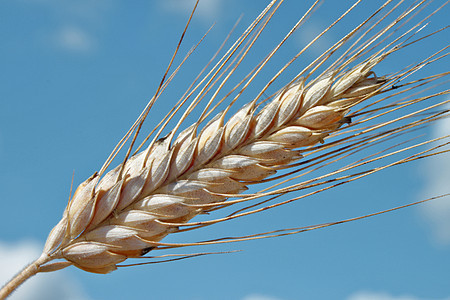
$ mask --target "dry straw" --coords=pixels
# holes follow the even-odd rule
[[[419,20],[414,18],[429,1],[414,2],[405,10],[398,10],[401,1],[387,1],[304,69],[271,98],[266,96],[273,83],[310,45],[303,49],[284,66],[274,76],[249,103],[236,110],[242,94],[285,42],[306,20],[318,4],[314,3],[293,28],[257,66],[232,89],[223,91],[225,85],[246,57],[282,2],[273,0],[227,51],[195,81],[175,106],[138,148],[134,145],[143,122],[179,68],[168,77],[171,62],[158,90],[142,114],[114,150],[101,169],[76,188],[60,221],[49,234],[42,256],[20,273],[0,291],[0,299],[4,299],[25,280],[36,273],[55,271],[71,265],[92,273],[108,273],[129,258],[141,257],[150,251],[195,245],[214,244],[287,235],[329,226],[359,218],[301,228],[292,228],[227,239],[221,239],[192,243],[165,243],[163,238],[169,234],[202,227],[266,210],[309,196],[393,166],[440,154],[449,150],[441,150],[449,141],[448,136],[403,147],[386,147],[370,156],[354,158],[352,162],[313,179],[301,180],[301,176],[348,157],[353,158],[361,150],[402,136],[418,127],[427,125],[448,116],[448,112],[441,107],[447,102],[437,98],[449,92],[440,85],[438,92],[429,93],[426,89],[447,76],[448,72],[411,80],[413,74],[447,56],[447,48],[431,49],[428,58],[382,76],[376,73],[376,67],[390,55],[435,36],[442,30],[422,34],[424,27],[433,14]],[[213,211],[239,203],[248,203],[226,216],[215,219]],[[199,104],[205,104],[197,122],[186,128],[185,120]],[[128,142],[129,146],[123,155],[123,162],[111,170],[110,164]],[[340,17],[319,35],[317,39],[331,29],[358,5],[358,0]],[[271,183],[257,193],[245,193],[249,185]],[[420,103],[427,104],[398,117],[383,119]],[[401,159],[383,165],[382,160],[397,154],[403,155]],[[199,222],[192,218],[209,212],[212,219]],[[168,132],[167,124],[176,117],[179,121]],[[221,112],[216,109],[225,101],[229,102]],[[376,167],[368,166],[372,162],[378,163]]]

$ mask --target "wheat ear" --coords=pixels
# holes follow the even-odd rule
[[[160,242],[168,234],[181,231],[187,226],[203,226],[247,214],[238,212],[228,218],[202,222],[188,223],[194,217],[235,203],[253,200],[265,196],[277,196],[316,185],[315,181],[304,182],[259,194],[242,195],[249,185],[272,180],[277,171],[300,166],[302,158],[316,151],[322,151],[347,143],[345,137],[331,145],[317,146],[331,135],[337,137],[344,133],[343,128],[352,121],[348,116],[351,108],[376,96],[396,89],[393,84],[399,82],[429,63],[439,59],[438,52],[425,61],[393,75],[378,77],[373,69],[389,55],[407,46],[407,40],[416,34],[409,31],[393,42],[358,63],[355,62],[380,44],[389,31],[420,8],[419,4],[402,14],[393,22],[364,42],[357,41],[317,76],[315,71],[325,64],[332,54],[342,47],[371,20],[372,16],[337,43],[291,81],[265,105],[257,99],[269,88],[270,82],[255,99],[227,118],[228,111],[236,99],[223,111],[217,114],[205,126],[201,125],[213,110],[210,106],[217,94],[214,95],[197,122],[177,135],[175,133],[190,112],[205,96],[205,92],[216,84],[221,76],[225,77],[216,89],[217,93],[240,63],[282,1],[272,1],[269,5],[205,78],[201,83],[204,84],[174,130],[164,137],[153,140],[146,149],[131,156],[131,146],[123,163],[106,173],[106,168],[112,163],[110,158],[103,168],[79,185],[65,209],[62,219],[49,234],[42,256],[3,288],[0,293],[0,299],[4,299],[27,278],[39,272],[55,271],[73,265],[85,271],[104,274],[117,269],[117,265],[129,258],[141,257],[153,249],[184,246],[189,244],[172,244]],[[377,141],[441,118],[442,114],[436,113],[427,119],[375,135],[370,135],[374,128],[366,128],[352,135],[353,143],[347,148],[326,153],[327,160],[337,153],[343,154]],[[282,44],[284,39],[249,77],[238,86],[243,91]],[[154,98],[132,129],[137,133],[151,106],[167,85],[163,81]],[[442,92],[385,107],[395,109],[447,93]],[[447,75],[446,73],[406,84],[415,88]],[[404,163],[432,153],[424,152],[400,161]],[[367,109],[358,115],[367,114],[367,118],[356,123],[362,124],[372,117]],[[180,106],[197,90],[196,86],[181,102]],[[354,173],[348,181],[358,178],[362,174]],[[288,177],[290,181],[296,177],[284,174],[277,178]],[[418,111],[407,117],[418,117],[422,111]],[[247,46],[239,54],[238,49],[246,42]],[[286,38],[303,22],[303,17]],[[258,236],[272,236],[269,232]],[[290,231],[300,232],[309,228]],[[391,2],[387,1],[379,10]],[[239,199],[229,201],[232,196]],[[369,169],[364,176],[373,172]],[[298,199],[294,198],[279,205]],[[253,239],[246,237],[235,240]],[[358,140],[358,136],[366,137]]]

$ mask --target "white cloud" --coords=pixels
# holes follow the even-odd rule
[[[67,26],[61,28],[55,35],[55,41],[58,46],[66,50],[77,52],[89,52],[95,49],[95,42],[93,38],[86,32],[79,28],[75,26]]]
[[[78,282],[64,271],[58,271],[55,273],[39,273],[27,281],[16,290],[8,300],[85,300],[89,299],[83,292]],[[38,243],[30,241],[23,241],[13,244],[0,242],[0,286],[2,286],[13,276],[28,264],[39,256],[42,248]]]
[[[222,0],[202,0],[199,4],[196,11],[196,16],[208,21],[215,19],[219,16],[221,5]],[[196,0],[167,0],[160,2],[163,8],[174,13],[182,13],[191,12],[195,4]]]
[[[322,32],[326,27],[316,21],[310,20],[301,26],[296,32],[296,37],[299,43],[302,48],[304,47],[322,33]],[[328,39],[324,36],[323,36],[317,40],[310,46],[309,50],[314,54],[318,56],[322,54],[332,46],[330,39]]]
[[[110,15],[116,8],[114,1],[101,0],[91,1],[87,0],[71,1],[45,0],[20,0],[25,5],[39,7],[39,11],[45,11],[48,21],[53,26],[49,27],[47,26],[40,28],[36,28],[36,34],[39,40],[47,46],[54,47],[75,53],[85,53],[90,52],[100,45],[100,41],[96,36],[100,36],[102,31],[108,26]]]
[[[360,291],[353,294],[349,297],[348,296],[347,300],[430,300],[430,298],[419,298],[414,296],[408,295],[404,295],[394,296],[387,293],[381,292]],[[450,300],[450,298],[443,298],[441,299],[434,299],[437,300]]]
[[[270,296],[259,294],[252,294],[243,298],[242,300],[282,300],[282,299]]]
[[[422,172],[425,177],[426,186],[421,196],[423,199],[430,197],[450,193],[450,153],[449,153],[425,159],[422,166]],[[432,201],[420,207],[422,215],[429,224],[433,232],[433,235],[437,242],[444,244],[450,244],[450,197],[444,198]],[[439,121],[433,126],[432,137],[433,138],[441,137],[450,134],[450,119],[447,118]],[[446,108],[450,109],[449,104]]]

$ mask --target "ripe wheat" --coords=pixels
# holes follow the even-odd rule
[[[375,16],[393,1],[388,1],[376,12],[339,41],[291,81],[266,104],[260,100],[270,83],[249,103],[230,116],[229,111],[241,93],[234,98],[226,109],[202,125],[214,110],[214,104],[217,94],[252,46],[282,1],[273,1],[250,26],[198,85],[189,90],[181,100],[174,112],[168,115],[145,150],[131,155],[136,136],[151,107],[167,84],[164,80],[149,105],[101,170],[79,185],[70,200],[61,220],[50,233],[41,257],[1,290],[0,299],[3,299],[25,279],[39,272],[54,271],[72,265],[92,273],[107,273],[116,269],[117,265],[130,258],[140,257],[155,249],[224,242],[230,241],[215,240],[198,243],[172,244],[161,241],[167,234],[208,225],[254,213],[299,199],[305,195],[267,206],[264,200],[226,217],[202,222],[189,222],[196,216],[230,205],[270,197],[272,201],[281,195],[324,184],[326,176],[277,188],[281,179],[292,182],[301,169],[303,158],[311,153],[326,153],[310,161],[311,168],[376,142],[447,116],[448,112],[441,110],[425,117],[420,114],[445,103],[445,100],[401,118],[353,131],[352,127],[387,113],[449,92],[445,90],[434,94],[406,99],[402,102],[387,105],[381,109],[363,110],[350,114],[350,109],[378,95],[390,92],[396,95],[411,89],[415,89],[448,75],[448,72],[406,83],[408,76],[430,63],[447,55],[438,50],[424,61],[388,76],[378,76],[373,69],[389,55],[406,47],[425,24],[425,20],[420,21],[393,41],[375,51],[373,49],[382,44],[387,36],[420,9],[424,1],[399,14],[389,25],[369,36],[369,32],[376,27]],[[177,135],[177,131],[186,117],[215,84],[216,91],[197,122]],[[167,123],[195,91],[197,94],[174,129],[164,137],[159,137]],[[113,159],[134,131],[134,136],[123,163],[106,173]],[[235,88],[243,91],[285,41],[284,39],[254,71]],[[269,189],[256,194],[241,194],[252,184],[263,182],[277,182]],[[258,234],[234,239],[243,240],[297,233],[311,228]],[[439,153],[433,151],[447,142],[440,140],[440,146],[406,158],[393,164],[404,163]],[[375,131],[403,118],[418,118],[407,125],[384,131]],[[350,175],[342,180],[351,181],[376,171],[370,168],[364,172]],[[328,59],[345,45],[347,50],[331,64]],[[380,156],[347,166],[344,170],[350,170],[371,160],[380,160]],[[309,10],[285,38],[287,39],[309,15]],[[338,140],[328,144],[326,140],[331,134]],[[349,40],[358,34],[358,39],[352,45]],[[279,170],[296,170],[279,175]],[[364,117],[355,123],[350,117]],[[386,15],[393,13],[396,7],[388,9]],[[327,67],[315,74],[327,62]],[[343,168],[332,175],[343,173]]]

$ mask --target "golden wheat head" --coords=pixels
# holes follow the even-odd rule
[[[229,90],[223,90],[246,57],[283,1],[273,0],[219,59],[212,60],[160,123],[144,140],[140,146],[134,147],[142,124],[185,60],[169,75],[173,59],[155,94],[143,112],[114,150],[101,169],[78,186],[71,197],[60,221],[50,233],[41,256],[1,290],[0,299],[4,299],[25,280],[36,273],[55,271],[72,265],[88,272],[105,274],[115,270],[127,259],[144,257],[149,251],[197,245],[217,244],[287,235],[325,227],[359,218],[300,228],[288,228],[271,232],[260,232],[253,235],[188,243],[168,243],[163,240],[169,234],[191,230],[268,210],[352,181],[393,166],[444,153],[449,140],[446,136],[394,150],[387,148],[310,179],[302,180],[302,176],[349,157],[353,157],[361,150],[392,139],[448,116],[448,111],[441,108],[447,101],[434,101],[437,97],[449,93],[441,86],[439,92],[427,93],[427,87],[447,76],[448,72],[413,80],[408,77],[432,63],[437,63],[447,55],[446,49],[432,49],[427,59],[386,74],[379,74],[376,67],[392,54],[408,50],[408,46],[439,34],[441,30],[424,36],[419,34],[430,17],[411,22],[427,1],[414,2],[404,11],[397,11],[398,1],[387,1],[380,7],[302,70],[273,95],[267,95],[274,82],[318,39],[349,14],[360,1],[356,2],[316,38],[276,72],[272,79],[245,105],[238,104],[242,95],[286,41],[302,26],[318,4],[314,3],[293,28],[251,72]],[[428,103],[424,107],[386,121],[382,117],[422,102]],[[411,149],[415,152],[391,163],[381,164],[383,158],[405,153]],[[232,207],[245,204],[226,216],[214,218],[215,210]],[[193,125],[185,126],[188,118],[202,104],[203,108]],[[124,160],[112,169],[112,161],[123,151]],[[246,192],[251,185],[257,186],[268,182],[257,192]],[[193,218],[208,213],[211,219],[198,221]],[[388,17],[395,17],[381,28],[377,25]],[[377,167],[368,167],[369,163],[378,163]],[[417,90],[426,94],[406,93]],[[123,147],[128,142],[128,151]],[[167,127],[176,120],[172,128]]]

